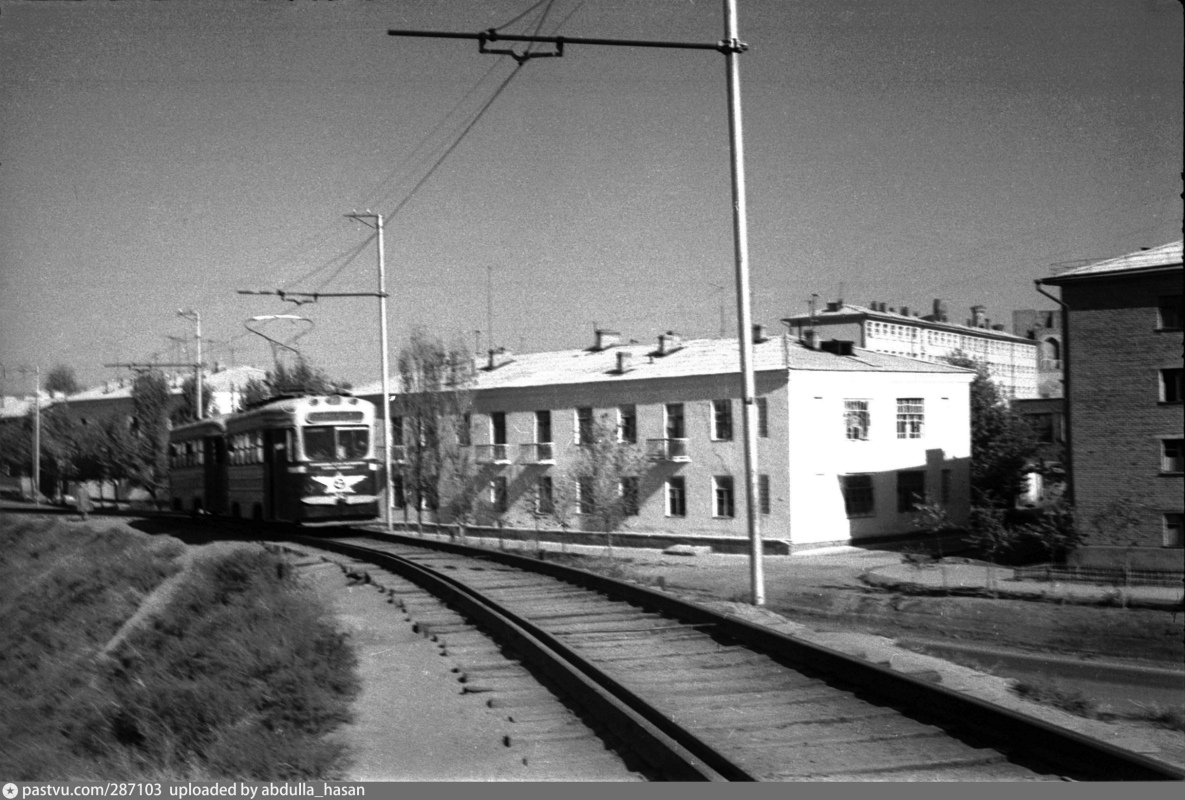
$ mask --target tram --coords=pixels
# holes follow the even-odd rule
[[[281,397],[235,414],[180,426],[170,433],[173,508],[265,520],[300,522],[373,519],[379,515],[380,463],[375,456],[374,436],[375,409],[372,403],[350,396]]]

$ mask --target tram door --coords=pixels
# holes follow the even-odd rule
[[[284,483],[286,476],[287,451],[286,446],[287,434],[285,430],[266,429],[264,433],[265,472],[264,485],[264,499],[265,517],[269,519],[289,519],[285,499]]]
[[[227,492],[226,445],[221,436],[208,436],[203,441],[204,491],[205,509],[212,514],[226,514],[225,500]]]

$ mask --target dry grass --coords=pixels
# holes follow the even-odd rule
[[[297,583],[284,561],[264,551],[240,551],[199,562],[186,574],[160,614],[125,638],[107,660],[95,656],[155,586],[178,569],[179,542],[57,522],[0,520],[0,733],[0,773],[17,780],[102,779],[106,778],[170,780],[231,778],[287,780],[333,777],[343,764],[341,748],[327,743],[324,736],[347,718],[349,701],[357,689],[353,652],[312,597]]]

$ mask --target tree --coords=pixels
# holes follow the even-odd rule
[[[60,392],[67,395],[79,393],[84,388],[77,380],[74,369],[67,365],[59,364],[52,368],[46,376],[44,387],[45,391],[52,393]]]
[[[469,419],[475,375],[473,361],[463,345],[447,346],[423,327],[416,327],[396,358],[400,385],[393,412],[399,417],[398,434],[403,438],[388,445],[403,447],[404,485],[408,500],[416,505],[417,522],[422,523],[424,507],[435,510],[443,506],[446,513],[461,523],[469,522],[476,513],[481,493],[477,474],[469,449]]]
[[[99,499],[102,500],[103,485],[108,482],[114,483],[130,478],[135,471],[137,445],[125,420],[118,417],[110,417],[98,423],[82,427],[76,440],[76,470],[78,479],[99,482]]]
[[[179,402],[170,415],[173,426],[195,421],[199,418],[195,413],[195,377],[191,376],[185,379],[182,385]],[[202,418],[208,417],[213,403],[213,387],[203,379],[201,400],[202,404]]]
[[[249,407],[262,403],[274,395],[266,378],[262,379],[250,377],[242,390],[242,402],[244,406]]]
[[[953,365],[975,369],[977,374],[970,387],[971,421],[971,489],[991,505],[1010,509],[1023,489],[1028,468],[1038,451],[1036,438],[1024,418],[1011,409],[983,365],[964,355],[955,355],[946,359]]]
[[[133,383],[132,392],[133,414],[133,455],[129,477],[132,483],[147,490],[156,502],[167,487],[168,475],[168,447],[170,394],[167,380],[163,374],[156,369],[139,373]]]
[[[570,470],[570,477],[578,488],[580,512],[592,520],[596,529],[606,533],[608,547],[612,550],[612,533],[620,528],[627,517],[637,513],[639,502],[638,483],[646,462],[644,452],[636,445],[621,441],[617,426],[607,413],[594,420],[589,440],[581,445],[580,450]]]
[[[265,378],[261,380],[254,378],[249,379],[243,390],[243,406],[253,406],[279,396],[327,395],[346,393],[352,388],[350,383],[333,379],[324,370],[311,366],[304,358],[299,358],[292,367],[285,367],[282,362],[277,362],[273,370],[267,372]]]
[[[268,381],[275,395],[322,395],[337,394],[349,388],[348,384],[331,379],[323,369],[313,367],[303,358],[299,358],[291,368],[287,368],[281,363],[277,363],[274,370],[268,373]]]

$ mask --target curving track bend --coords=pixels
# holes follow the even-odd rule
[[[349,538],[299,537],[300,543],[339,552],[397,573],[432,592],[491,635],[578,705],[629,760],[645,762],[647,775],[675,780],[886,781],[1181,780],[1184,776],[1172,766],[1113,747],[860,660],[715,613],[650,590],[522,556],[412,538],[355,536]],[[472,664],[467,691],[526,692],[523,675],[493,659]],[[448,649],[463,653],[473,633],[451,617],[430,631]]]

